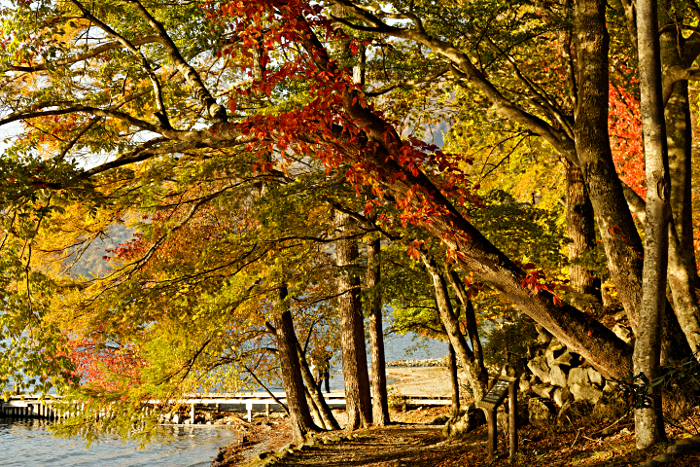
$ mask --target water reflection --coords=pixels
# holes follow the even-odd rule
[[[93,443],[88,450],[84,441],[80,439],[66,439],[54,438],[48,430],[49,421],[34,419],[27,420],[9,419],[0,419],[0,464],[4,467],[78,467],[82,466],[121,467],[153,466],[184,467],[202,467],[209,466],[211,461],[218,454],[218,447],[228,445],[235,437],[235,432],[225,427],[204,426],[194,427],[186,426],[162,427],[170,433],[168,444],[153,442],[140,451],[137,443],[131,442],[123,443],[115,436],[107,436],[98,443]]]

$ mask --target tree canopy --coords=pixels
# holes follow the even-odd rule
[[[278,289],[287,286],[298,334],[309,352],[323,354],[337,298],[332,284],[339,273],[330,258],[341,239],[380,234],[407,254],[393,266],[399,278],[404,261],[432,250],[459,269],[468,286],[476,282],[508,306],[518,309],[609,376],[620,377],[632,370],[632,349],[602,323],[601,280],[613,288],[613,303],[625,311],[636,333],[650,265],[645,265],[642,226],[654,227],[657,220],[644,214],[652,185],[643,178],[640,110],[648,104],[637,85],[642,46],[634,2],[589,0],[542,2],[471,1],[467,2],[403,2],[270,0],[193,2],[15,0],[2,7],[0,126],[20,123],[22,130],[0,157],[1,283],[2,384],[9,390],[47,390],[51,384],[85,390],[87,375],[122,374],[122,381],[101,386],[103,398],[126,390],[135,403],[182,382],[191,390],[225,384],[220,371],[265,368],[271,338],[269,320],[280,313]],[[664,323],[658,361],[690,357],[700,344],[696,212],[691,199],[698,180],[692,161],[691,117],[696,97],[687,84],[698,77],[693,64],[700,53],[699,10],[694,2],[666,1],[659,4],[660,105],[665,111],[669,212],[673,212],[667,250],[670,298],[660,297]],[[108,268],[78,271],[76,261],[113,234],[117,225],[133,234],[105,253]],[[357,227],[342,231],[333,222],[333,211],[347,214]],[[426,277],[394,284],[403,294]],[[441,147],[426,141],[440,131]],[[344,269],[361,267],[362,257]],[[665,278],[663,262],[654,265]]]

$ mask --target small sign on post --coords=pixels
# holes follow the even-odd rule
[[[501,375],[493,381],[489,390],[480,401],[476,402],[476,406],[485,410],[487,415],[489,438],[487,443],[489,462],[495,458],[497,442],[497,429],[496,410],[502,403],[508,394],[509,398],[509,457],[512,461],[517,451],[517,433],[515,423],[515,416],[517,409],[517,396],[515,388],[515,384],[517,377]]]

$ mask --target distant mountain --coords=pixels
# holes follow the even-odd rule
[[[112,267],[111,263],[105,260],[103,256],[109,256],[106,250],[116,248],[119,244],[132,240],[133,236],[134,230],[122,224],[115,224],[109,227],[107,238],[95,240],[71,269],[71,275],[75,277],[83,276],[89,278],[95,276],[102,276],[107,274]]]

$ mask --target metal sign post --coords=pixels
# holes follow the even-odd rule
[[[489,390],[480,401],[476,403],[476,406],[485,410],[487,415],[488,431],[488,440],[487,445],[489,462],[495,458],[497,449],[497,425],[496,410],[502,403],[508,394],[509,398],[509,459],[513,459],[517,451],[517,431],[516,426],[517,396],[515,387],[516,377],[506,376],[502,375],[493,381]]]

